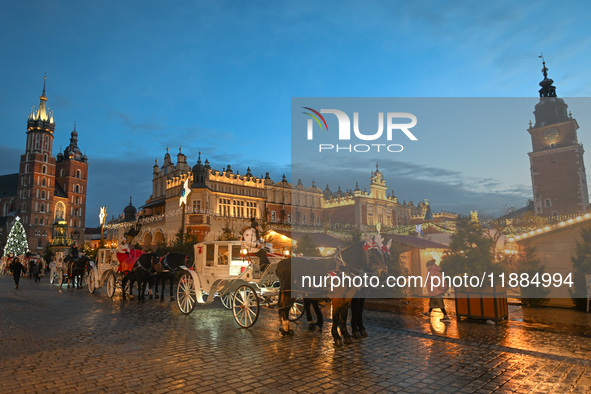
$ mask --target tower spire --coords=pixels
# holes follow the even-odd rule
[[[39,97],[40,101],[39,110],[37,116],[37,118],[44,121],[48,120],[47,112],[46,107],[46,103],[47,99],[45,91],[46,89],[46,74],[44,77],[44,83],[42,95]]]
[[[542,62],[543,66],[542,71],[544,78],[539,84],[542,87],[539,91],[540,97],[556,97],[556,87],[552,85],[554,81],[550,78],[548,78],[548,69],[546,66],[544,57],[543,53],[537,57],[540,58],[544,61]]]

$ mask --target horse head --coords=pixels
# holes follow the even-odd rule
[[[368,234],[364,239],[363,249],[365,256],[366,271],[374,272],[381,278],[385,278],[388,272],[388,268],[386,263],[389,259],[391,254],[390,249],[392,243],[392,239],[389,240],[385,246],[384,243],[384,239],[380,234],[376,234],[373,239]]]

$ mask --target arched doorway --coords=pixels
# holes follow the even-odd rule
[[[156,247],[161,243],[164,243],[164,238],[162,232],[159,230],[154,233],[152,242],[155,248]]]
[[[143,237],[142,242],[143,249],[146,250],[152,249],[152,235],[148,232],[146,232]]]

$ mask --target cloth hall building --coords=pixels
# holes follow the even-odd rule
[[[248,167],[243,175],[228,166],[221,170],[212,169],[208,160],[202,162],[200,153],[195,165],[191,168],[187,163],[187,158],[179,148],[175,165],[167,148],[161,167],[157,160],[152,169],[152,194],[140,209],[138,217],[143,226],[133,242],[141,244],[145,248],[153,248],[164,240],[173,241],[182,225],[183,214],[178,205],[186,179],[191,190],[187,198],[184,228],[186,232],[196,235],[200,241],[210,241],[218,239],[224,228],[232,230],[234,235],[239,235],[245,227],[249,226],[251,217],[268,223],[271,229],[304,229],[308,231],[316,227],[320,230],[328,224],[375,229],[379,222],[382,228],[421,222],[427,215],[436,220],[455,220],[456,215],[448,213],[432,214],[427,199],[416,206],[411,202],[399,202],[393,191],[388,191],[384,176],[377,165],[370,177],[370,190],[361,190],[357,183],[355,189],[332,192],[328,184],[323,191],[312,182],[311,186],[305,187],[300,180],[295,186],[284,177],[278,181],[272,180],[267,172],[265,176],[255,177]],[[125,223],[110,225],[109,238],[116,241],[127,231]]]

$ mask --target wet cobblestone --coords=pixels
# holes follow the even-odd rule
[[[343,348],[333,348],[329,330],[310,332],[305,324],[295,324],[295,337],[281,337],[277,330],[278,324],[275,310],[263,310],[257,324],[249,330],[239,328],[228,311],[217,302],[207,307],[199,307],[189,316],[181,315],[174,303],[149,300],[144,304],[120,300],[119,292],[110,300],[102,289],[91,295],[86,290],[64,289],[23,279],[19,290],[15,290],[10,277],[0,275],[0,393],[146,393],[236,393],[245,392],[286,394],[305,392],[348,393],[358,392],[445,393],[535,392],[544,393],[591,393],[591,371],[585,338],[579,335],[565,344],[555,344],[561,351],[545,351],[553,346],[525,349],[531,335],[522,337],[521,342],[503,340],[495,342],[501,335],[495,330],[520,330],[516,328],[453,322],[444,334],[415,316],[370,311],[366,318],[370,336]],[[533,333],[534,343],[555,338],[541,331]],[[579,352],[563,353],[570,342],[582,342]],[[474,334],[469,337],[464,324],[474,327]]]

